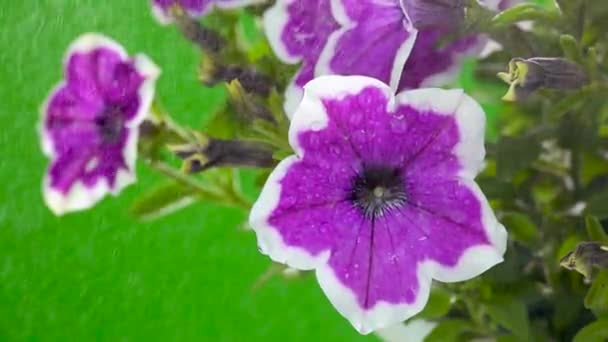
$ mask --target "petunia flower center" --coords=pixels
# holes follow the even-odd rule
[[[102,138],[103,142],[107,144],[112,144],[118,142],[122,132],[124,123],[124,114],[122,110],[117,106],[109,106],[97,116],[94,121],[99,133]]]
[[[350,191],[349,199],[354,206],[358,207],[367,218],[372,219],[379,217],[391,210],[397,209],[406,203],[407,197],[401,175],[399,169],[391,166],[377,166],[365,166],[362,172],[354,177]]]

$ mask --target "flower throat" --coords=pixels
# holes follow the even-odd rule
[[[123,118],[124,115],[121,109],[117,106],[109,106],[101,113],[96,117],[94,121],[101,136],[104,142],[105,143],[112,144],[118,142],[120,138],[123,128],[124,119]]]
[[[381,166],[365,166],[362,172],[353,179],[352,186],[350,190],[349,200],[360,209],[366,218],[373,219],[383,215],[390,210],[398,208],[405,204],[407,198],[399,169],[393,167]]]

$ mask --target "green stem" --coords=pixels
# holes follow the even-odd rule
[[[572,151],[572,155],[571,176],[574,184],[574,188],[573,192],[574,196],[577,200],[580,194],[581,184],[580,174],[581,164],[581,154],[579,150],[575,147]]]
[[[279,133],[271,131],[257,125],[253,127],[259,134],[266,138],[266,142],[270,144],[278,150],[284,150],[291,151],[291,147],[285,143],[285,140]]]
[[[155,116],[169,131],[177,136],[186,142],[196,142],[195,136],[187,129],[183,127],[173,120],[173,118],[165,111],[161,105],[158,100],[154,100],[152,107],[152,111]]]
[[[151,168],[164,175],[169,177],[182,184],[193,189],[203,198],[209,199],[245,210],[246,211],[250,211],[251,205],[241,197],[234,193],[233,189],[225,190],[227,189],[219,189],[219,191],[212,191],[207,187],[199,182],[194,178],[178,170],[173,168],[165,163],[160,161],[151,161],[147,163]]]

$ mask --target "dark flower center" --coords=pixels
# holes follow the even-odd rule
[[[95,118],[94,122],[97,127],[98,131],[101,136],[104,143],[111,144],[118,142],[120,138],[123,129],[124,119],[124,114],[122,110],[117,106],[109,106]]]
[[[383,215],[390,210],[398,208],[405,204],[407,197],[402,179],[399,169],[388,166],[365,166],[362,172],[356,176],[353,180],[349,198],[352,203],[361,210],[366,217],[371,219],[379,217]]]

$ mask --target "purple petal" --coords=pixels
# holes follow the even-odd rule
[[[461,64],[464,57],[469,56],[474,56],[480,53],[488,40],[480,36],[471,36],[459,39],[449,43],[442,47],[438,47],[441,40],[447,33],[437,29],[428,29],[419,31],[417,39],[407,61],[403,70],[403,74],[399,86],[399,90],[417,88],[423,86],[443,86],[455,79]]]
[[[465,14],[465,7],[464,0],[405,0],[400,2],[405,12],[406,12],[414,27],[418,29],[432,28],[442,28],[450,30],[458,30],[462,25]]]
[[[303,86],[313,78],[315,65],[332,32],[336,31],[339,27],[331,12],[330,0],[312,0],[308,1],[290,0],[278,0],[275,5],[264,14],[264,27],[272,49],[283,62],[293,64],[302,62],[302,69],[294,76],[286,96],[286,112],[290,115],[301,98]]]
[[[96,70],[96,59],[94,54],[86,54],[76,53],[70,55],[67,63],[66,74],[67,85],[74,94],[76,96],[82,101],[90,104],[99,106],[103,105],[103,97],[101,92],[98,88]]]
[[[328,43],[317,65],[316,74],[364,75],[376,78],[395,87],[399,81],[403,67],[416,38],[416,31],[407,20],[399,3],[390,1],[380,2],[367,0],[363,1],[342,0],[343,7],[340,11],[334,9],[334,13],[344,12],[346,17],[338,20],[343,24],[343,29],[333,34]]]
[[[292,120],[289,133],[290,143],[298,155],[284,160],[271,175],[251,212],[250,223],[257,233],[260,249],[274,260],[300,269],[316,269],[319,283],[332,303],[360,332],[365,333],[407,319],[421,310],[426,303],[432,278],[444,281],[462,281],[478,275],[502,260],[506,241],[504,227],[497,222],[484,196],[472,180],[479,171],[484,156],[483,143],[484,114],[479,105],[460,91],[421,89],[392,96],[390,87],[370,78],[357,76],[349,77],[327,76],[317,78],[306,86],[303,100]],[[405,199],[394,202],[379,214],[363,211],[354,187],[367,172],[369,165],[382,165],[399,171],[393,192],[403,191]]]

